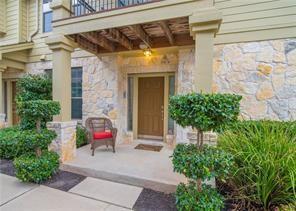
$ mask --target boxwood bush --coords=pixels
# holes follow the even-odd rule
[[[77,125],[76,132],[76,147],[79,148],[87,144],[87,132],[85,128],[79,125],[78,127]]]
[[[225,130],[219,137],[219,147],[234,156],[235,168],[234,174],[228,179],[227,184],[232,184],[233,194],[233,198],[240,198],[244,202],[243,206],[247,209],[253,209],[247,206],[252,205],[256,207],[260,206],[266,210],[285,205],[292,205],[296,210],[296,122],[255,121],[243,121],[232,125]]]
[[[39,183],[48,179],[58,170],[59,164],[59,157],[56,152],[52,152],[44,151],[40,157],[38,157],[35,153],[31,153],[22,155],[16,159],[14,161],[14,165],[16,169],[16,174],[17,178],[24,182],[32,182]]]

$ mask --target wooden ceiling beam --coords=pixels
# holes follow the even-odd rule
[[[173,45],[171,46],[175,45],[175,40],[174,36],[171,31],[167,22],[168,21],[160,21],[159,24],[160,26],[164,32],[166,36],[169,41],[170,45]]]
[[[97,44],[98,45],[111,52],[113,52],[115,51],[115,47],[113,43],[103,36],[101,35],[97,32],[89,32],[85,33],[82,33],[81,35],[93,43]]]
[[[129,50],[132,50],[133,48],[133,43],[121,32],[117,29],[113,28],[114,29],[107,29],[102,31],[101,35],[107,36],[111,37],[111,39],[117,42],[121,45]]]
[[[98,55],[100,52],[100,48],[97,44],[93,43],[84,37],[78,34],[74,35],[72,35],[72,37],[74,40],[74,42],[78,44],[79,48],[83,49],[84,50],[88,51],[93,54],[96,55]]]
[[[151,44],[151,40],[149,36],[144,30],[141,25],[132,25],[134,26],[129,26],[129,29],[133,31],[137,37],[143,41],[150,49],[152,45]]]

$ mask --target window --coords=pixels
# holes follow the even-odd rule
[[[52,10],[51,10],[49,5],[52,0],[43,0],[43,32],[48,32],[52,31]]]
[[[83,103],[82,94],[82,68],[80,67],[74,67],[76,68],[72,68],[71,75],[71,101],[72,107],[71,105],[72,110],[71,111],[71,115],[72,119],[82,119],[82,101]],[[50,69],[46,69],[45,72],[48,76],[52,78],[52,70]]]
[[[175,76],[169,76],[169,97],[175,95]],[[174,133],[174,121],[170,116],[168,119],[168,134],[173,135]]]
[[[128,77],[128,91],[127,95],[128,103],[128,109],[127,113],[128,111],[127,120],[127,129],[128,131],[132,131],[133,129],[133,81],[134,83],[133,77]]]
[[[71,110],[72,118],[75,119],[82,119],[82,68],[80,67],[74,67],[76,68],[72,68],[71,74],[72,92],[72,112]]]

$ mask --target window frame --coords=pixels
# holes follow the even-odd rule
[[[53,16],[53,12],[50,7],[49,4],[50,4],[52,0],[50,0],[46,3],[45,4],[43,0],[42,3],[42,31],[43,33],[47,33],[52,32],[52,21],[51,19],[50,26],[49,25],[50,29],[49,31],[45,31],[45,15],[50,14],[52,14],[51,16],[52,18]]]

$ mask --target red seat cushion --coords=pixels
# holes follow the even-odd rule
[[[111,132],[94,132],[93,134],[93,138],[96,139],[101,139],[112,138],[113,137]]]

